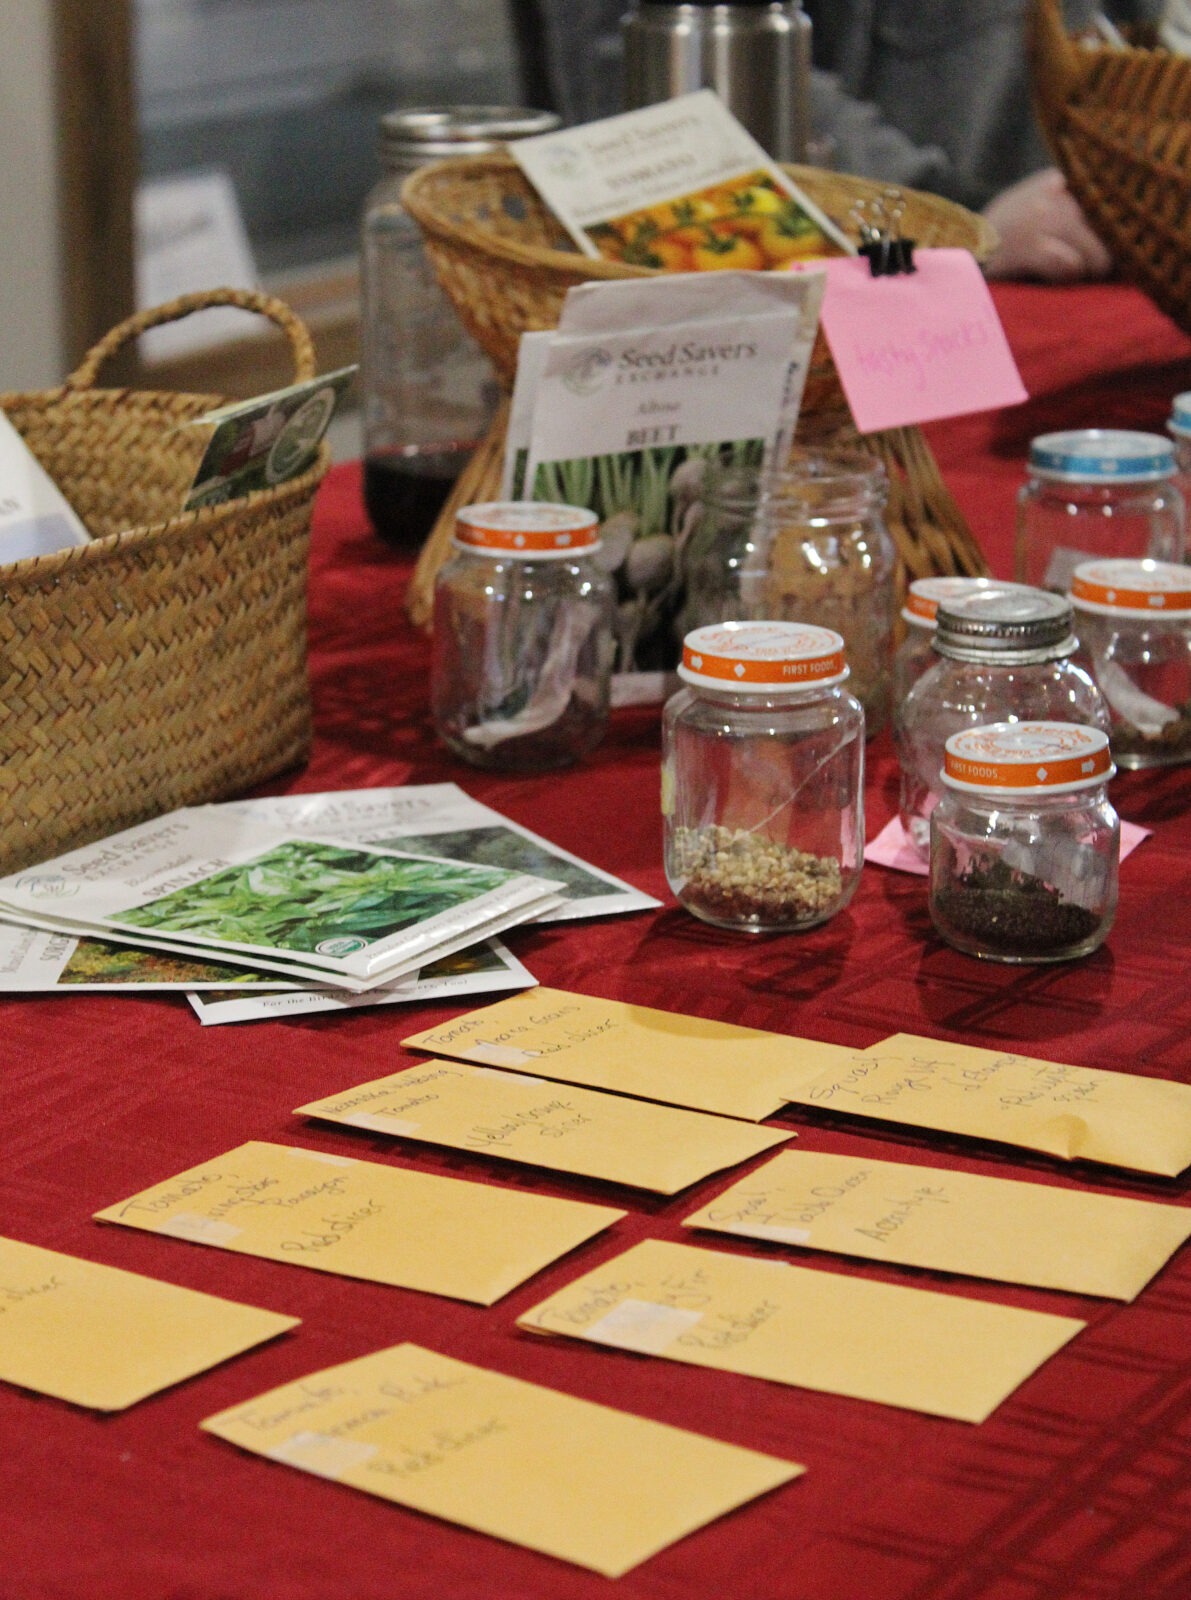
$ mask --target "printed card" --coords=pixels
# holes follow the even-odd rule
[[[790,1098],[789,1086],[815,1079],[829,1064],[850,1060],[853,1053],[835,1046],[543,987],[531,995],[514,997],[402,1040],[404,1045],[438,1055],[498,1067],[752,1121],[769,1116]]]
[[[220,990],[243,986],[269,991],[286,989],[286,981],[242,968],[201,961],[173,952],[42,930],[0,920],[0,993],[71,993],[96,991],[137,992]]]
[[[1191,1235],[1191,1209],[931,1167],[801,1151],[782,1153],[684,1220],[684,1225],[805,1248],[1040,1287],[1131,1301]]]
[[[90,535],[70,504],[4,413],[0,410],[0,563],[4,564],[88,543]]]
[[[873,277],[867,260],[857,258],[821,263],[828,279],[820,317],[857,429],[865,433],[1021,403],[1027,396],[987,286],[975,258],[966,249],[918,249],[913,274]]]
[[[203,1026],[302,1015],[318,1012],[430,1001],[446,997],[532,987],[537,981],[499,940],[487,940],[433,963],[405,977],[358,994],[324,989],[287,989],[269,982],[258,982],[255,974],[236,992],[221,987],[209,993],[199,990],[187,994],[191,1006]]]
[[[298,1326],[299,1320],[7,1238],[0,1238],[0,1380],[100,1411],[118,1411]]]
[[[295,832],[312,832],[425,857],[435,857],[539,877],[558,883],[563,902],[537,919],[542,922],[564,921],[657,907],[661,902],[545,839],[464,793],[454,782],[311,794],[297,794],[233,802],[230,808]]]
[[[302,1148],[252,1141],[95,1214],[96,1219],[313,1269],[489,1305],[554,1260],[598,1234],[625,1215],[623,1211],[346,1158]]]
[[[1177,1176],[1191,1163],[1191,1085],[1150,1077],[1071,1066],[1016,1054],[898,1033],[866,1051],[857,1051],[810,1083],[791,1084],[789,1099],[807,1106],[1025,1147],[1066,1160],[1082,1159],[1165,1176]]]
[[[725,1513],[801,1475],[801,1466],[612,1409],[441,1355],[413,1344],[402,1344],[311,1375],[205,1420],[203,1428],[241,1449],[615,1578]]]
[[[1082,1321],[788,1265],[781,1262],[649,1240],[600,1265],[519,1318],[519,1326],[542,1333],[568,1336],[631,1351],[972,1422],[982,1422],[1024,1380],[1086,1326]]]
[[[751,1158],[792,1138],[792,1133],[759,1129],[751,1124],[555,1084],[542,1078],[435,1060],[297,1108],[297,1113],[390,1135],[672,1194],[713,1173]]]
[[[679,273],[729,268],[768,269],[801,259],[852,254],[853,244],[769,157],[711,89],[702,90],[581,126],[516,141],[508,150],[585,254]]]

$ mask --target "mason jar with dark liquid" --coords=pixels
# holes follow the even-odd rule
[[[367,202],[363,228],[361,267],[361,354],[364,419],[364,494],[371,526],[387,543],[413,552],[423,543],[464,465],[488,429],[499,397],[496,375],[486,355],[464,327],[430,267],[417,224],[400,203],[402,183],[422,165],[445,157],[486,154],[517,138],[549,131],[559,124],[553,113],[504,107],[456,107],[395,111],[382,118],[380,146],[384,175]]]

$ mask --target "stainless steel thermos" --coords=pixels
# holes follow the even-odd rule
[[[625,50],[625,109],[653,104],[700,88],[711,87],[772,158],[779,161],[805,162],[809,135],[809,92],[811,25],[798,0],[737,0],[733,3],[694,3],[664,4],[643,0],[621,20]]]

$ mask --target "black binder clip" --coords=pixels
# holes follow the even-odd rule
[[[916,270],[913,254],[915,241],[901,236],[900,220],[905,208],[903,198],[898,190],[892,189],[869,201],[858,201],[853,208],[853,216],[857,223],[860,239],[859,254],[868,258],[872,277],[912,274]]]

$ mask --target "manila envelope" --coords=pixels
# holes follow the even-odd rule
[[[810,1081],[855,1053],[841,1047],[563,991],[540,988],[481,1009],[401,1041],[407,1046],[484,1065],[528,1071],[540,1076],[758,1122],[790,1100],[789,1086]]]
[[[313,1374],[207,1419],[200,1426],[237,1447],[614,1578],[722,1515],[802,1474],[804,1467],[602,1406],[405,1343]]]
[[[100,1411],[118,1411],[293,1328],[299,1320],[7,1238],[0,1238],[0,1380]]]
[[[608,1227],[626,1213],[602,1206],[542,1196],[254,1140],[95,1214],[95,1219],[328,1272],[489,1305],[547,1265]]]
[[[937,1168],[811,1152],[783,1152],[684,1220],[684,1226],[929,1269],[1124,1300],[1133,1299],[1191,1234],[1191,1209]]]
[[[540,1333],[564,1335],[631,1351],[972,1422],[982,1422],[1017,1386],[1087,1325],[1082,1321],[759,1259],[659,1241],[646,1241],[607,1261],[522,1315],[517,1325]]]
[[[740,1163],[795,1136],[790,1132],[759,1129],[752,1124],[552,1083],[538,1078],[454,1062],[432,1061],[303,1106],[296,1112],[346,1125],[633,1186],[670,1195],[713,1173]]]
[[[995,1140],[1071,1160],[1082,1159],[1165,1176],[1178,1176],[1191,1162],[1191,1085],[1154,1078],[1059,1064],[1022,1055],[899,1033],[864,1051],[854,1051],[843,1065],[827,1067],[815,1081],[790,1086],[790,1099],[804,1105],[923,1128]]]

